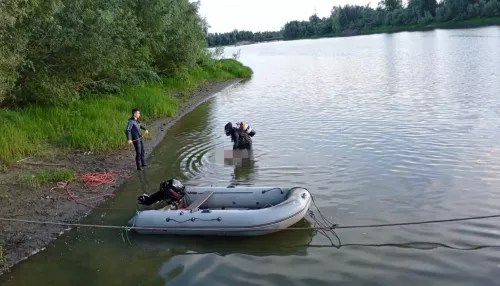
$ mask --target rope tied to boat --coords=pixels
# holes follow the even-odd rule
[[[344,225],[335,224],[327,226],[311,227],[299,227],[277,228],[252,228],[248,227],[206,228],[168,228],[172,230],[199,230],[222,231],[226,230],[238,231],[242,230],[247,231],[280,230],[324,230],[343,229],[366,228],[372,228],[385,227],[400,226],[413,225],[437,223],[454,222],[469,220],[476,220],[492,218],[499,218],[500,214],[494,215],[472,217],[435,220],[412,222],[391,223],[385,224],[359,225]],[[165,228],[151,227],[144,227],[132,226],[128,227],[119,225],[88,224],[72,223],[46,221],[30,220],[0,217],[0,221],[9,222],[29,223],[40,224],[80,227],[89,227],[113,229],[123,229],[126,227],[128,231],[134,229],[153,230],[165,230]]]
[[[87,173],[79,174],[77,178],[79,178],[84,188],[89,192],[93,194],[93,196],[87,197],[82,197],[78,198],[78,196],[75,192],[71,190],[72,180],[57,182],[56,186],[49,190],[51,193],[58,190],[62,191],[62,194],[59,194],[58,197],[65,197],[69,200],[94,210],[95,209],[122,210],[125,208],[105,208],[97,206],[93,206],[83,201],[94,201],[97,199],[108,197],[115,197],[117,194],[110,193],[106,193],[93,189],[92,189],[103,185],[116,184],[119,178],[126,178],[130,175],[124,170],[104,170],[103,172]]]
[[[128,233],[131,229],[131,227],[125,226],[123,228],[124,231],[121,232],[123,242],[125,243],[125,240],[123,234],[125,231],[125,235],[130,246],[131,245],[132,245],[129,238]],[[137,209],[136,211],[136,215],[139,215],[140,212]],[[132,227],[134,227],[136,221],[134,220]]]

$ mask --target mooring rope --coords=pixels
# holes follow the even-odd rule
[[[130,229],[153,230],[184,230],[227,231],[261,231],[284,230],[323,230],[344,229],[367,228],[389,227],[396,226],[416,225],[437,223],[454,222],[469,220],[476,220],[500,217],[500,213],[496,215],[482,216],[436,220],[432,220],[411,222],[406,222],[382,224],[354,225],[345,225],[345,226],[336,224],[317,227],[298,227],[274,228],[237,227],[213,228],[176,228],[172,227],[164,228],[156,227],[124,226],[114,225],[92,224],[69,223],[49,221],[29,220],[9,218],[0,218],[0,221],[12,222],[29,223],[39,224],[58,225],[64,226],[83,227],[105,228],[112,229]]]

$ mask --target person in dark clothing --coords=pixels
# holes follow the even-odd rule
[[[251,137],[253,137],[256,132],[252,129],[245,123],[237,123],[237,127],[233,127],[231,122],[229,122],[224,126],[226,136],[231,136],[231,140],[233,143],[233,150],[252,150],[252,141]]]
[[[140,130],[145,130],[144,136],[148,134],[148,130],[140,123],[139,119],[140,115],[140,111],[137,109],[132,109],[132,118],[129,118],[128,124],[126,130],[126,136],[129,144],[133,144],[136,152],[136,159],[135,157],[136,162],[137,170],[142,170],[142,167],[145,167],[146,165],[144,161],[144,144]]]

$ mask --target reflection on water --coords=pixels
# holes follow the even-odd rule
[[[254,237],[219,237],[215,239],[207,237],[190,236],[174,237],[155,235],[131,235],[130,238],[135,248],[142,251],[152,253],[166,253],[187,254],[191,253],[204,254],[214,253],[222,256],[231,255],[237,253],[242,254],[259,256],[280,255],[307,255],[307,246],[311,241],[314,233],[310,230],[290,230],[288,231],[274,233],[268,236]],[[302,220],[293,227],[302,228],[312,227],[310,222],[306,220]]]
[[[151,186],[153,183],[153,182],[149,180],[147,173],[148,172],[136,172],[137,176],[139,179],[142,193],[149,194],[151,194],[157,191],[155,188],[151,188]]]
[[[253,150],[224,150],[224,166],[233,166],[234,170],[232,174],[232,178],[230,184],[232,186],[245,185],[250,186],[254,184],[255,178],[256,165],[255,159],[253,156]]]
[[[285,187],[303,186],[310,190],[322,212],[330,221],[344,225],[391,223],[496,214],[500,203],[500,163],[498,150],[500,118],[500,26],[479,29],[451,30],[373,35],[357,37],[279,42],[242,46],[240,59],[255,71],[251,81],[233,86],[194,110],[170,129],[164,140],[152,155],[151,167],[126,183],[104,207],[117,209],[96,211],[85,222],[123,226],[134,213],[137,193],[155,191],[160,182],[175,177],[191,186],[259,185]],[[500,272],[499,226],[496,218],[478,221],[394,227],[336,230],[343,247],[324,247],[332,242],[320,233],[285,231],[265,237],[232,239],[221,238],[155,237],[129,234],[130,246],[120,230],[81,229],[73,231],[44,251],[14,268],[10,276],[0,278],[1,285],[344,285],[496,285]],[[224,158],[224,152],[232,146],[222,128],[228,122],[246,121],[258,132],[254,138],[252,159]]]

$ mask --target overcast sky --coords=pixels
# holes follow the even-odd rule
[[[260,31],[275,31],[280,29],[284,26],[286,22],[296,20],[307,20],[314,13],[315,9],[319,17],[328,17],[333,6],[343,5],[347,4],[362,5],[368,4],[371,0],[201,0],[201,5],[199,13],[206,18],[211,27],[208,31],[214,33],[229,32],[235,29],[242,30],[247,30],[255,32]],[[370,6],[375,7],[379,0],[371,1]]]

